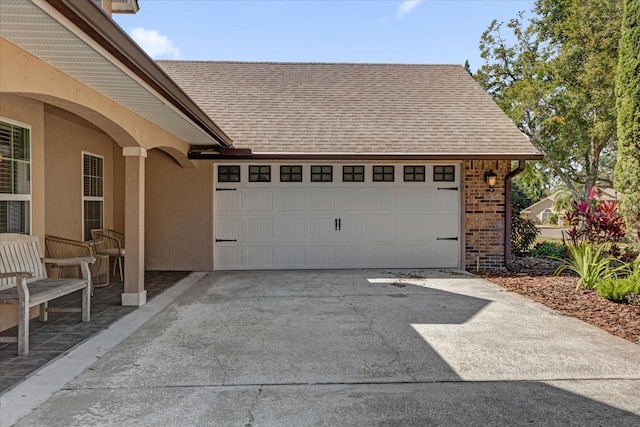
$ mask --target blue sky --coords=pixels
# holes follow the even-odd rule
[[[403,63],[463,64],[467,58],[474,71],[482,65],[478,47],[480,36],[494,18],[506,22],[521,10],[530,11],[534,1],[492,0],[398,0],[292,0],[288,1],[208,0],[139,0],[140,10],[137,15],[114,15],[115,21],[155,59],[303,62]]]

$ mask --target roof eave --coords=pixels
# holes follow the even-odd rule
[[[112,55],[133,73],[152,88],[174,107],[223,147],[229,147],[233,145],[232,141],[163,70],[103,11],[91,2],[72,0],[45,0],[49,4],[64,16],[104,49]]]
[[[511,153],[494,154],[454,153],[252,153],[245,150],[239,150],[238,154],[234,154],[232,149],[221,152],[201,151],[191,151],[188,155],[189,159],[212,160],[425,160],[448,161],[475,160],[504,160],[508,161],[517,160],[541,160],[544,154],[536,153]]]

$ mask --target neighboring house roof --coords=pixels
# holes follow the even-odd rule
[[[553,195],[550,195],[520,211],[527,214],[537,210],[537,209],[544,210],[546,205],[552,207],[554,200]],[[615,189],[609,188],[598,188],[599,195],[595,199],[604,201],[605,200],[613,201],[618,200],[618,193]]]
[[[40,2],[9,0],[3,0],[0,4],[0,36],[123,106],[191,144],[230,146],[232,142],[228,137],[157,65],[139,46],[128,37],[100,7],[90,1],[66,0],[48,0]],[[137,2],[125,1],[132,4]]]
[[[255,153],[333,154],[407,154],[438,158],[462,159],[466,158],[539,159],[542,155],[460,65],[411,65],[377,64],[214,62],[202,61],[157,61],[161,66],[233,140],[236,147],[248,147]]]

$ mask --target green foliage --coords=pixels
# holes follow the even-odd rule
[[[555,275],[559,275],[566,270],[572,271],[580,277],[577,284],[576,291],[582,286],[587,289],[593,289],[597,286],[598,282],[615,276],[621,267],[615,267],[615,259],[605,255],[604,247],[600,245],[596,245],[586,242],[582,242],[577,246],[568,246],[569,259],[551,257],[563,263],[555,270]]]
[[[527,207],[533,204],[533,200],[525,191],[520,184],[520,183],[517,179],[512,181],[512,206],[514,211],[520,212]]]
[[[568,255],[567,247],[563,244],[558,242],[551,242],[545,241],[536,244],[531,251],[531,256],[538,258],[566,259]]]
[[[616,100],[617,114],[618,158],[615,169],[614,180],[615,189],[624,194],[621,205],[629,230],[634,230],[638,245],[640,251],[640,3],[636,0],[625,0],[616,77]]]
[[[511,223],[511,244],[513,253],[520,256],[529,254],[529,249],[535,240],[539,232],[534,222],[529,219],[522,217],[515,209],[512,210]]]
[[[548,224],[557,225],[558,223],[559,216],[558,215],[554,213],[549,216],[545,222]]]
[[[525,23],[522,13],[505,24],[494,21],[482,35],[480,43],[481,56],[486,62],[474,76],[480,84],[529,138],[534,145],[546,153],[545,158],[523,174],[523,179],[537,181],[540,189],[547,190],[559,180],[567,186],[576,197],[585,193],[598,182],[611,183],[616,145],[614,80],[618,51],[622,5],[621,0],[536,0],[534,10],[539,16]],[[513,35],[514,43],[509,43],[505,31]]]
[[[621,302],[625,300],[629,294],[633,293],[636,294],[640,293],[640,282],[632,277],[619,278],[613,277],[599,281],[595,289],[601,297],[617,302]]]

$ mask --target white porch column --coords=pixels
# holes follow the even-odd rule
[[[122,296],[122,306],[143,306],[146,302],[146,291],[144,287],[144,257],[145,193],[145,160],[147,156],[147,149],[140,147],[123,147],[123,154],[125,161],[125,252],[124,275],[124,292]]]

